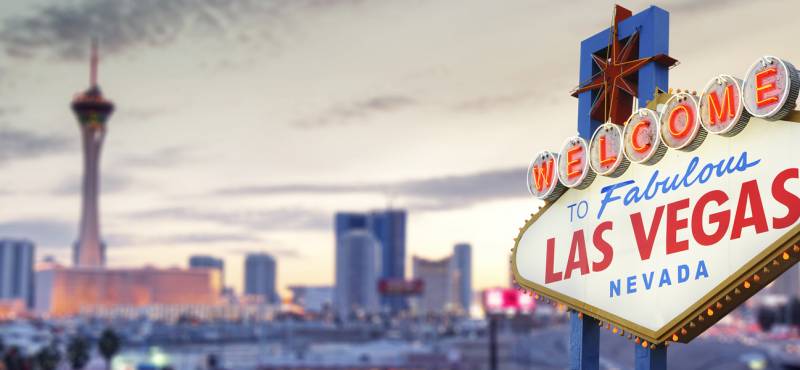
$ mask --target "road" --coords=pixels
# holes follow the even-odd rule
[[[672,344],[668,349],[668,368],[684,370],[747,370],[759,368],[766,370],[776,370],[783,369],[771,360],[767,350],[724,338],[697,338],[690,344]],[[530,339],[531,346],[529,363],[525,364],[525,369],[540,370],[568,369],[568,331],[565,325],[536,331]],[[601,369],[609,369],[626,370],[633,369],[634,351],[634,343],[603,329],[601,336]],[[759,362],[760,358],[766,360],[763,364],[765,367],[750,367],[750,361]]]

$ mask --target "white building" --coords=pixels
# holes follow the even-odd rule
[[[355,311],[376,312],[379,308],[379,299],[377,287],[380,274],[381,256],[379,243],[367,230],[354,230],[346,233],[337,241],[336,260],[336,269],[334,299],[334,307],[339,316],[346,317]]]

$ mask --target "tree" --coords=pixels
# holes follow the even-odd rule
[[[77,335],[71,338],[67,346],[66,353],[67,359],[70,365],[73,370],[81,370],[87,365],[90,359],[90,345],[87,339],[81,335]]]
[[[121,340],[119,336],[110,328],[106,328],[101,334],[98,344],[99,351],[106,362],[106,368],[110,369],[111,362],[113,358],[118,352],[121,346]]]
[[[18,347],[12,345],[8,350],[3,357],[3,363],[7,370],[23,370],[24,365],[22,356],[20,352]]]
[[[40,349],[35,355],[34,359],[39,369],[46,370],[55,370],[58,366],[61,361],[62,355],[58,347],[54,341],[52,343]]]

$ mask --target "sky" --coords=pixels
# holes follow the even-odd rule
[[[116,104],[102,152],[101,224],[110,266],[186,266],[190,254],[209,254],[226,259],[226,281],[241,290],[244,254],[264,251],[277,257],[279,289],[298,284],[332,284],[334,271],[333,215],[337,210],[362,211],[391,207],[408,209],[407,244],[408,274],[412,255],[438,259],[451,253],[454,243],[467,242],[473,245],[473,278],[476,289],[508,284],[508,254],[520,226],[541,205],[526,192],[525,173],[530,160],[539,150],[556,150],[567,136],[576,134],[577,101],[568,94],[578,83],[579,42],[611,24],[612,1],[463,0],[174,0],[35,0],[0,4],[0,237],[28,238],[36,242],[39,259],[48,254],[67,264],[79,221],[81,159],[79,130],[68,105],[74,94],[87,88],[90,38],[99,37],[101,58],[99,78],[104,94]],[[682,63],[670,71],[670,87],[699,90],[714,76],[725,72],[740,77],[760,55],[774,55],[800,64],[797,36],[798,1],[683,0],[654,2],[670,12],[670,54]],[[652,2],[627,1],[622,4],[636,13],[647,8]]]

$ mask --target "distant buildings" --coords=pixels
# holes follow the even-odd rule
[[[367,231],[378,243],[381,257],[378,263],[379,274],[375,281],[376,288],[379,279],[396,279],[401,280],[405,279],[406,221],[406,210],[387,209],[368,213],[337,213],[335,217],[335,229],[337,244],[337,257],[339,254],[341,238],[349,232],[356,230]],[[380,297],[380,305],[395,312],[407,309],[407,300],[401,296],[392,296],[390,297]]]
[[[773,282],[772,281],[769,292],[776,295],[780,295],[791,298],[800,296],[800,265],[795,265],[786,271]]]
[[[33,243],[27,240],[3,239],[0,242],[0,300],[7,301],[20,300],[26,307],[32,307],[34,302],[34,283],[33,266],[35,257],[35,248]]]
[[[472,295],[471,284],[471,247],[467,244],[459,244],[455,246],[453,255],[437,260],[427,259],[415,256],[413,258],[413,272],[414,278],[422,280],[424,284],[424,289],[422,294],[414,300],[416,304],[414,308],[420,313],[437,313],[452,312],[469,313]]]
[[[333,309],[333,294],[334,288],[331,286],[311,286],[299,285],[297,286],[290,286],[289,289],[292,293],[294,303],[303,307],[306,312],[321,312],[326,309]]]
[[[381,269],[380,278],[389,279],[405,279],[406,241],[406,212],[403,210],[395,210],[389,209],[387,210],[373,212],[369,214],[368,223],[369,228],[380,244],[381,248]],[[381,305],[387,307],[394,312],[407,309],[407,300],[401,296],[387,296],[381,298]]]
[[[453,255],[453,262],[458,274],[458,293],[460,302],[460,306],[464,313],[469,314],[472,300],[472,267],[471,248],[470,244],[464,243],[455,244]]]
[[[213,269],[218,271],[220,279],[219,284],[223,289],[225,288],[224,269],[224,260],[220,258],[215,257],[206,255],[194,255],[189,257],[189,269]]]
[[[334,304],[336,312],[341,316],[347,317],[352,313],[359,310],[374,312],[379,309],[379,299],[377,289],[377,283],[380,272],[381,251],[379,243],[371,233],[363,229],[357,229],[347,232],[337,238]],[[340,218],[337,214],[337,231]]]
[[[248,254],[245,258],[245,287],[244,285],[245,294],[253,296],[258,296],[262,298],[265,303],[279,303],[279,298],[276,291],[276,263],[274,258],[268,254],[264,253],[256,253],[254,254]]]
[[[50,266],[36,272],[35,310],[39,313],[54,316],[67,316],[101,308],[138,307],[157,305],[213,305],[218,303],[221,288],[217,283],[219,279],[217,271],[208,269],[198,270],[170,268],[172,269],[144,268],[114,269],[87,267],[72,267]]]

